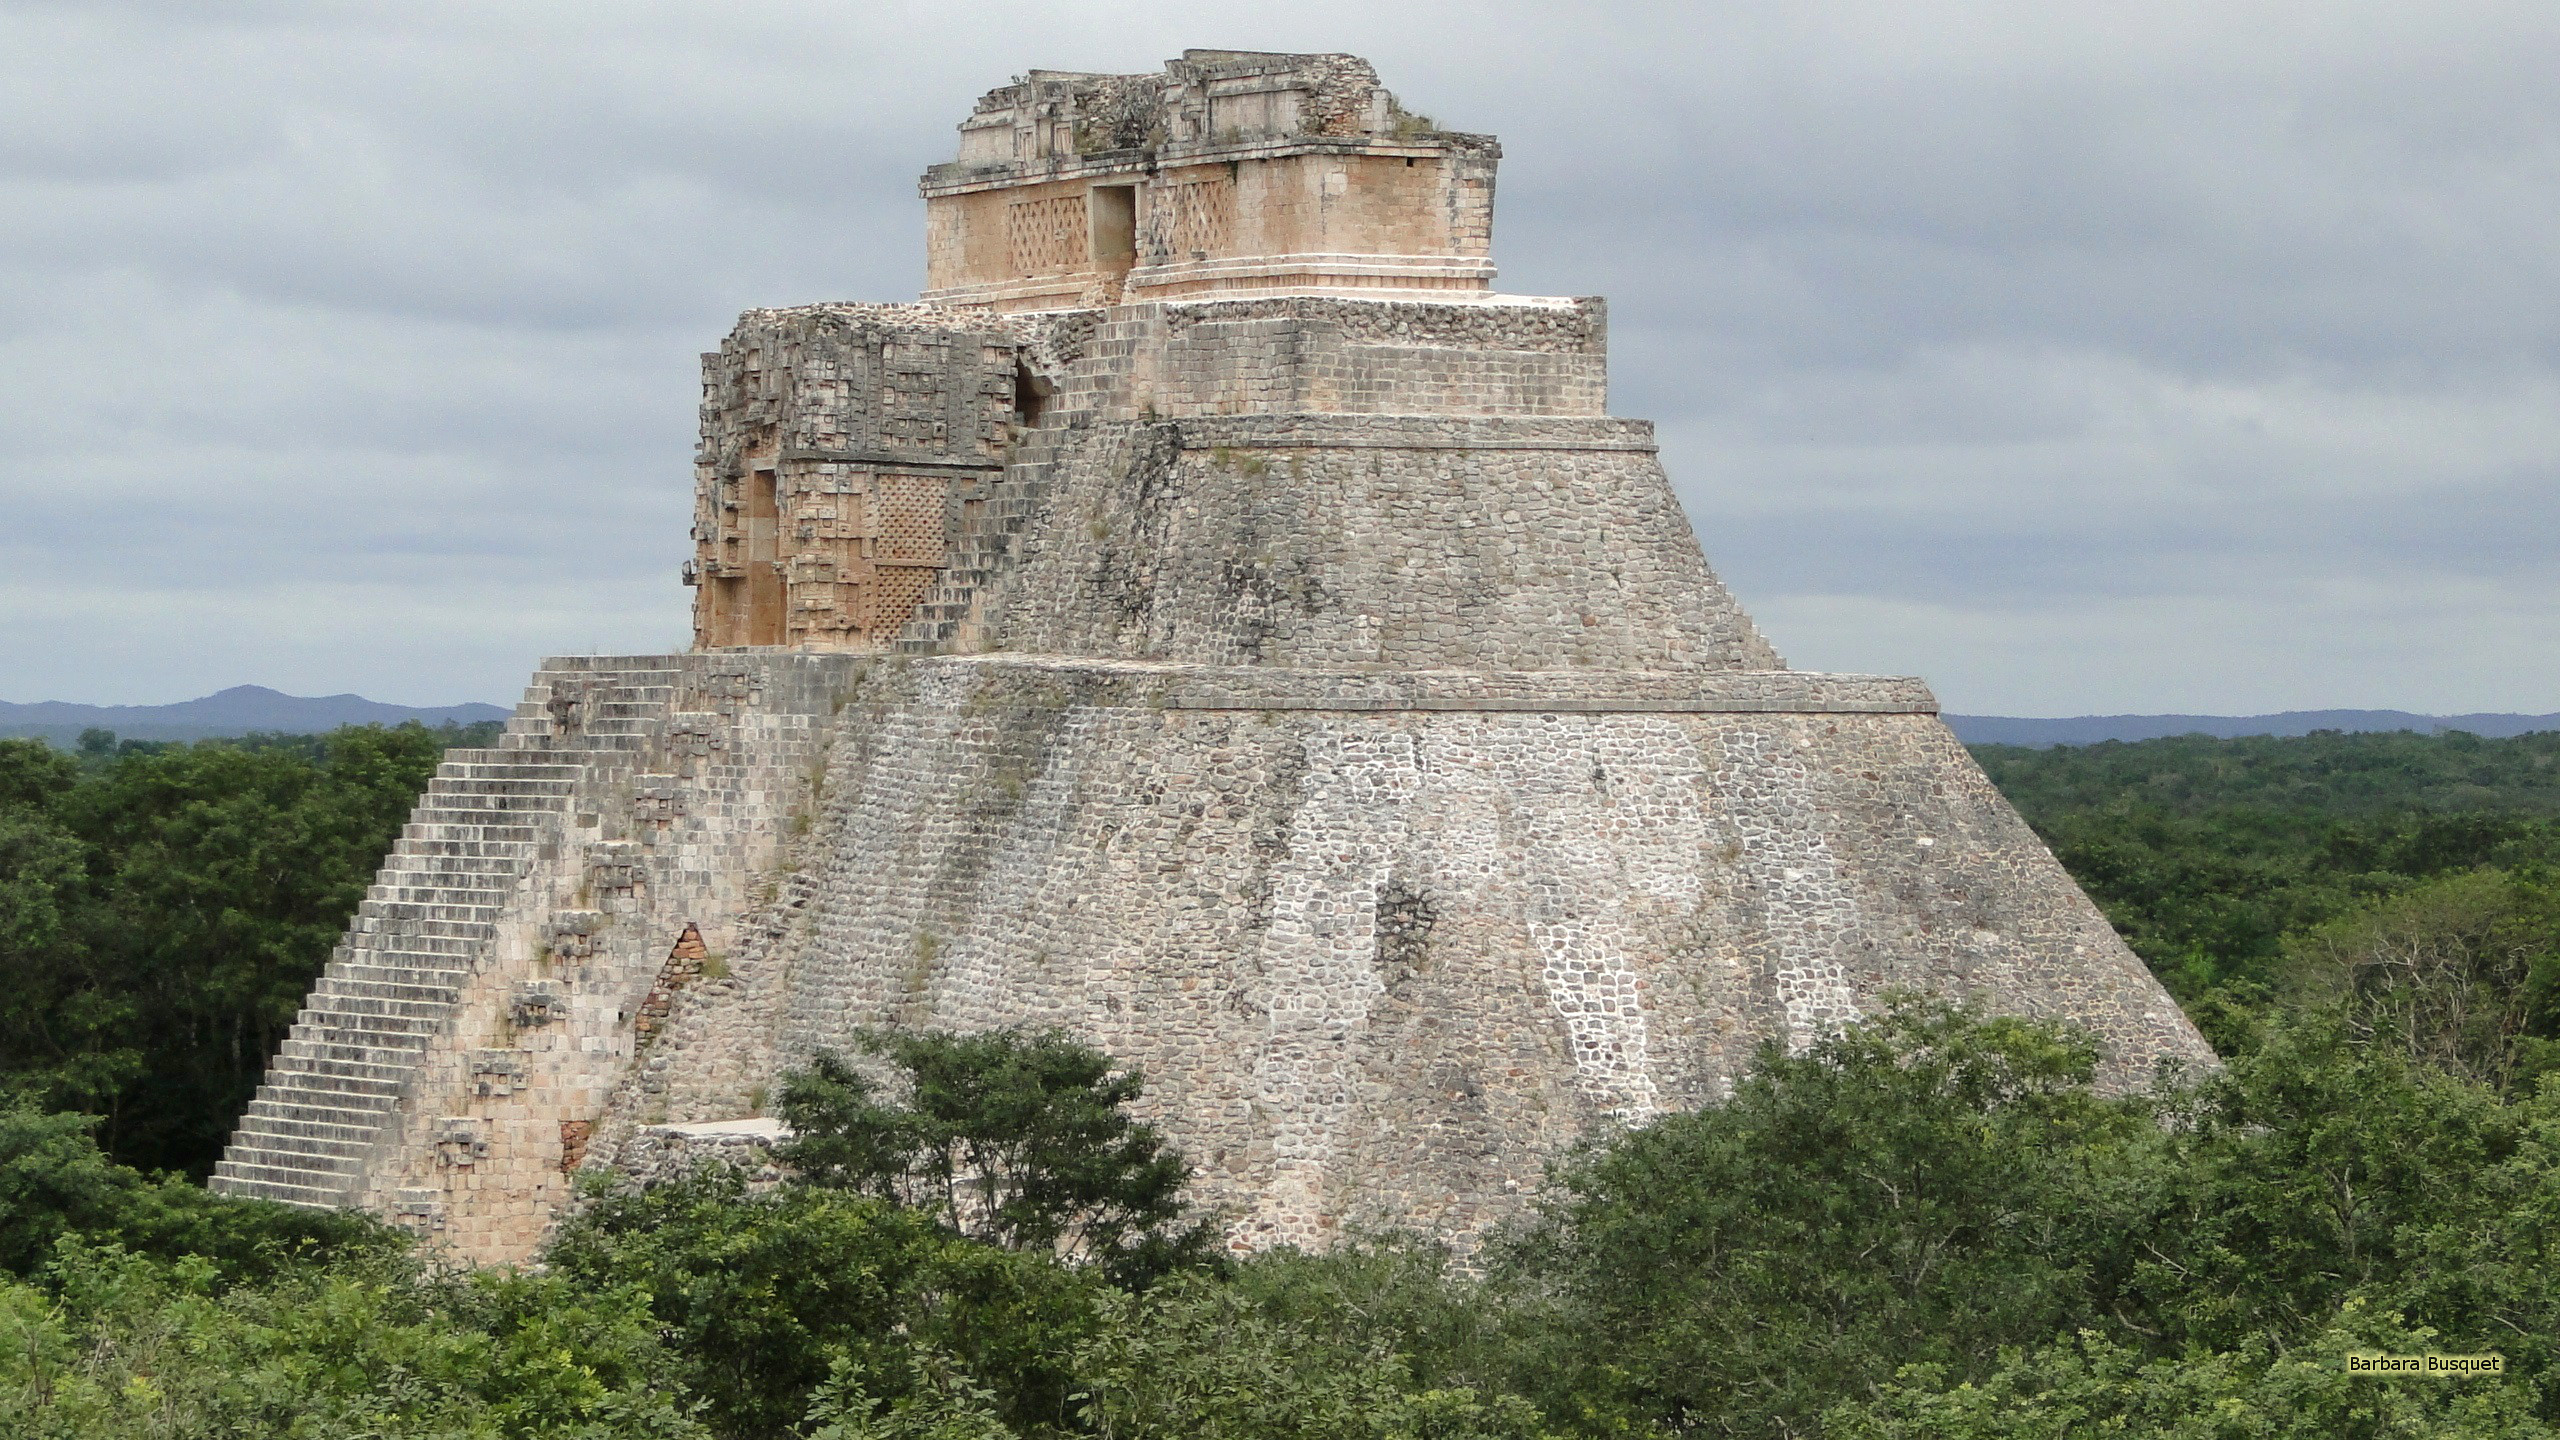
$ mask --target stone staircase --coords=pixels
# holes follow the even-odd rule
[[[928,590],[895,641],[900,653],[924,655],[969,649],[982,638],[971,618],[979,596],[1010,564],[1015,539],[1039,511],[1060,453],[1072,434],[1123,405],[1132,356],[1151,322],[1130,317],[1149,313],[1149,306],[1112,310],[1096,328],[1090,351],[1065,374],[1039,426],[1025,435],[1001,475],[989,483],[984,509],[965,523],[948,566]]]
[[[450,1022],[472,976],[492,963],[500,916],[578,794],[619,773],[631,773],[671,707],[680,673],[664,658],[583,657],[546,663],[495,749],[450,751],[416,807],[256,1094],[210,1183],[217,1191],[324,1208],[359,1202],[366,1169],[429,1042]]]

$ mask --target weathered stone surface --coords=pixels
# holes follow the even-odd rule
[[[1149,1111],[1202,1166],[1205,1198],[1239,1216],[1238,1244],[1316,1243],[1349,1222],[1421,1223],[1463,1244],[1538,1188],[1543,1163],[1592,1127],[1715,1100],[1763,1039],[1801,1046],[1894,988],[1969,995],[2004,1010],[2089,1023],[2111,1045],[2110,1079],[2137,1080],[2156,1057],[2204,1058],[2186,1022],[1911,688],[1853,677],[1746,675],[1744,704],[1666,705],[1661,685],[1558,675],[1546,707],[1527,675],[1427,708],[1162,705],[1164,681],[1199,685],[1198,672],[984,659],[893,662],[867,672],[840,720],[824,818],[783,921],[749,944],[731,996],[674,1012],[668,1063],[637,1074],[620,1108],[681,1118],[739,1114],[777,1070],[870,1024],[1060,1025],[1147,1069]],[[1275,672],[1252,700],[1324,700],[1324,678]],[[1744,709],[1836,687],[1860,708]]]
[[[1147,1108],[1192,1159],[1237,1248],[1322,1243],[1352,1224],[1418,1226],[1467,1249],[1538,1190],[1544,1164],[1585,1134],[1720,1097],[1764,1041],[1798,1048],[1905,989],[2091,1026],[2117,1085],[2210,1052],[1945,728],[1918,680],[1789,671],[1711,572],[1639,422],[1608,417],[1602,304],[1484,294],[1493,145],[1406,117],[1351,57],[1192,52],[1157,77],[1035,75],[982,101],[957,164],[928,174],[938,304],[756,310],[708,357],[696,478],[696,653],[547,661],[498,747],[449,758],[244,1120],[215,1185],[297,1203],[373,1207],[474,1261],[529,1256],[588,1167],[644,1182],[722,1156],[772,1180],[772,1095],[783,1071],[871,1024],[1059,1026],[1147,1070]],[[1407,246],[1361,256],[1307,248],[1351,234]]]
[[[1447,132],[1404,110],[1356,56],[1191,50],[1152,76],[1038,71],[986,95],[962,126],[959,158],[926,171],[928,300],[1025,312],[1214,293],[1411,290],[1474,294],[1488,286],[1494,171],[1501,151],[1490,137]]]

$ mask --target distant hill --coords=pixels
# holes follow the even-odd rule
[[[354,694],[299,698],[260,686],[242,685],[194,700],[162,705],[104,706],[60,702],[0,703],[0,736],[42,738],[69,746],[86,728],[113,730],[121,739],[186,740],[236,736],[257,732],[317,733],[352,724],[395,725],[413,720],[431,726],[505,720],[511,712],[497,705],[473,703],[441,707],[412,707],[373,701]]]
[[[2503,738],[2540,731],[2560,730],[2560,715],[2482,714],[2434,716],[2387,710],[2320,710],[2242,717],[2191,715],[2118,715],[2054,718],[1948,715],[1942,717],[1963,743],[2041,747],[2092,744],[2108,740],[2135,741],[2196,734],[2219,738],[2255,736],[2297,737],[2325,730],[2349,732],[2413,731],[2424,734],[2458,730],[2488,738]]]

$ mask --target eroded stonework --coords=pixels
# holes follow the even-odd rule
[[[1466,1251],[1537,1192],[1547,1162],[1593,1131],[1720,1099],[1763,1042],[1800,1049],[1904,989],[2090,1026],[2115,1085],[2211,1056],[2184,1017],[1972,763],[1917,680],[1789,671],[1709,569],[1641,422],[1607,416],[1605,307],[1488,291],[1493,145],[1407,116],[1355,58],[1191,52],[1156,76],[1035,75],[988,97],[964,126],[962,160],[927,173],[934,303],[755,310],[707,357],[696,481],[694,654],[548,661],[496,749],[450,756],[269,1075],[214,1183],[295,1203],[370,1206],[482,1262],[532,1254],[583,1167],[655,1179],[702,1153],[741,1159],[768,1181],[778,1077],[866,1025],[1059,1026],[1147,1071],[1146,1111],[1192,1159],[1237,1248],[1322,1244],[1355,1224],[1419,1227]]]

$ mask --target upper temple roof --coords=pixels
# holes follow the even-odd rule
[[[1155,74],[1120,75],[1037,70],[985,95],[960,127],[959,158],[927,169],[920,186],[928,205],[928,301],[1001,310],[1059,309],[1215,294],[1428,293],[1440,299],[1484,293],[1489,285],[1492,191],[1499,146],[1488,136],[1449,132],[1404,109],[1358,56],[1190,50]]]
[[[1335,150],[1370,143],[1457,145],[1499,153],[1490,137],[1440,132],[1429,118],[1405,111],[1365,59],[1343,53],[1299,54],[1191,49],[1156,73],[1126,75],[1036,70],[984,95],[962,126],[959,159],[930,167],[921,181],[926,194],[1092,165],[1117,168],[1143,157],[1304,146]]]

